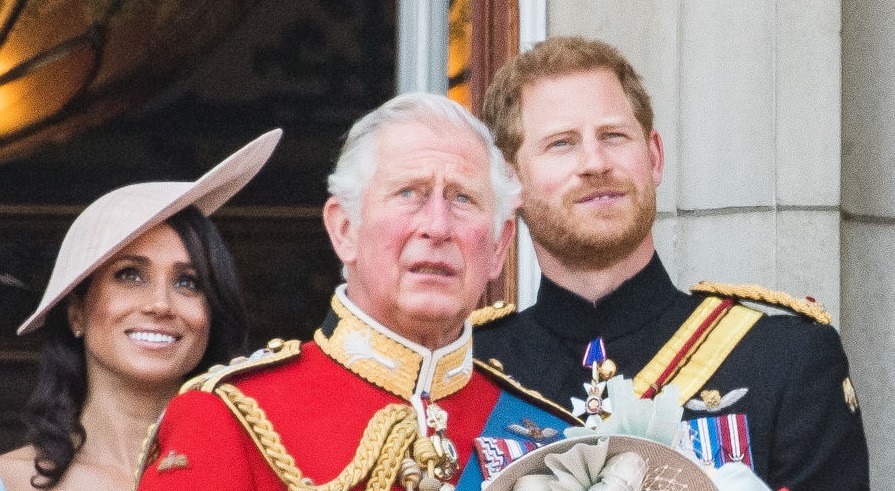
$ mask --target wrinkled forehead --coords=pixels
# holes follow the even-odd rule
[[[476,149],[487,156],[487,148],[486,141],[472,128],[462,120],[432,115],[409,120],[397,121],[382,125],[379,129],[378,139],[380,146],[397,141],[400,136],[404,136],[410,139],[432,136],[444,141],[456,141],[472,149]]]
[[[467,127],[447,124],[436,125],[420,122],[406,122],[390,125],[381,129],[376,150],[377,167],[376,174],[391,174],[397,171],[408,172],[431,172],[450,169],[465,174],[485,176],[486,183],[491,181],[487,177],[489,173],[490,161],[486,145],[476,133]]]

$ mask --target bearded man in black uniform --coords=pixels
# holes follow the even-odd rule
[[[651,230],[656,214],[656,189],[662,178],[663,150],[661,138],[652,125],[653,111],[638,74],[617,50],[605,43],[579,38],[551,38],[511,61],[498,72],[485,98],[483,114],[507,160],[515,167],[523,186],[521,213],[530,229],[543,277],[535,306],[476,329],[475,357],[500,361],[505,372],[554,401],[569,403],[581,417],[600,418],[611,404],[612,394],[605,394],[603,381],[617,373],[632,378],[637,396],[650,398],[669,383],[679,387],[690,451],[708,466],[736,460],[747,464],[775,490],[868,490],[868,457],[862,422],[839,336],[820,304],[759,288],[702,283],[690,295],[676,289],[655,251]],[[739,303],[743,299],[782,305],[797,314],[769,316]]]

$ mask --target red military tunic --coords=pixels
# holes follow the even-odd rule
[[[320,486],[335,479],[371,442],[361,437],[376,412],[390,404],[412,407],[419,434],[433,433],[426,423],[422,401],[426,395],[448,414],[445,436],[455,443],[460,470],[448,482],[456,484],[473,451],[473,440],[481,434],[502,390],[492,379],[473,369],[471,331],[468,324],[459,340],[434,352],[398,336],[365,315],[349,302],[341,289],[334,298],[333,311],[311,343],[302,344],[300,356],[253,371],[238,370],[224,380],[258,403],[303,477]],[[220,396],[200,390],[189,390],[172,399],[157,430],[157,447],[139,482],[139,491],[216,490],[282,490],[288,488],[274,472],[247,431]],[[365,477],[352,489],[364,489]]]

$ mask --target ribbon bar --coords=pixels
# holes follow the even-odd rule
[[[604,341],[602,337],[598,337],[590,342],[585,352],[582,363],[585,368],[592,368],[596,364],[598,365],[606,359],[606,350]]]

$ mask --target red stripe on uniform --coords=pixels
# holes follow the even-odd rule
[[[709,329],[714,325],[716,320],[733,305],[733,300],[728,298],[722,301],[703,322],[685,343],[662,373],[657,379],[644,393],[641,397],[643,399],[651,399],[657,392],[659,388],[663,387],[670,377],[679,370],[679,367],[684,359],[687,358],[691,350]]]

